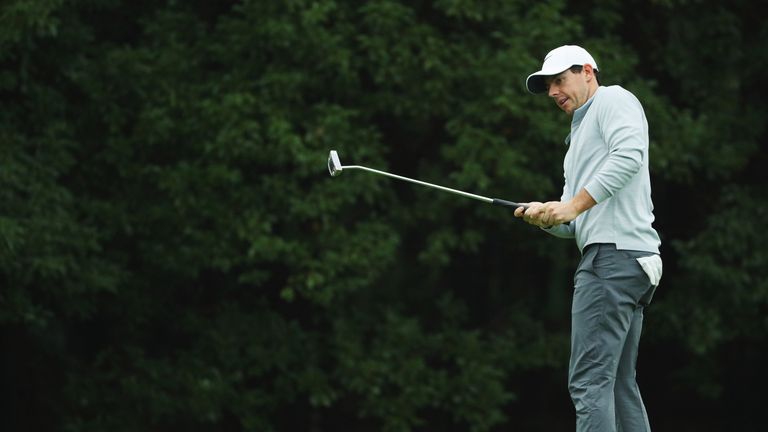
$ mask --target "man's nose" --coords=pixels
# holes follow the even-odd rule
[[[548,88],[548,94],[550,97],[554,97],[556,96],[558,92],[556,86],[550,85]]]

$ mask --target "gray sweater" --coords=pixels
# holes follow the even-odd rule
[[[642,106],[633,94],[619,86],[601,86],[588,102],[574,112],[569,137],[565,140],[569,145],[564,161],[564,173],[565,181],[561,201],[568,201],[583,188],[590,194],[597,204],[568,224],[558,225],[545,230],[556,236],[575,239],[580,250],[591,243],[615,243],[618,249],[645,251],[659,254],[660,239],[652,224],[654,220],[649,171],[649,148],[648,125]]]

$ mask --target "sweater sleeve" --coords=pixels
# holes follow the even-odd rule
[[[575,237],[575,230],[572,225],[575,222],[569,222],[571,223],[556,225],[549,228],[541,228],[546,232],[556,237],[569,239]]]
[[[639,101],[630,93],[622,91],[610,93],[611,98],[602,105],[598,112],[598,124],[603,137],[609,148],[609,153],[606,161],[585,187],[588,193],[599,203],[612,196],[619,190],[624,187],[643,165],[644,150],[648,145],[645,131],[647,127],[645,116]]]

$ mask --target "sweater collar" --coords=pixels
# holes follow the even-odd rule
[[[597,94],[601,91],[602,87],[598,87],[595,93],[589,98],[587,102],[576,110],[574,112],[571,125],[571,130],[577,129],[595,98]]]

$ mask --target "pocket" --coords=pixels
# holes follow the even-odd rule
[[[651,287],[649,276],[646,273],[638,261],[637,257],[649,254],[645,252],[626,250],[617,250],[614,244],[607,244],[601,245],[593,261],[593,270],[595,275],[601,279],[612,282],[612,286],[618,287],[622,290],[626,289],[632,292],[632,296],[636,302],[645,294],[647,289]]]
[[[661,261],[659,255],[644,251],[626,250],[618,250],[618,252],[626,262],[623,264],[630,266],[637,274],[642,276],[643,280],[647,281],[651,285],[656,286],[661,275],[660,265]],[[659,266],[656,267],[657,262]]]
[[[619,254],[614,245],[610,244],[601,244],[597,247],[592,263],[592,267],[595,274],[602,279],[610,279],[615,275],[622,261],[622,256]]]
[[[588,245],[583,251],[582,257],[574,274],[573,280],[574,284],[574,288],[576,287],[580,278],[587,274],[593,274],[593,261],[597,251],[599,245],[592,244],[594,245]]]

